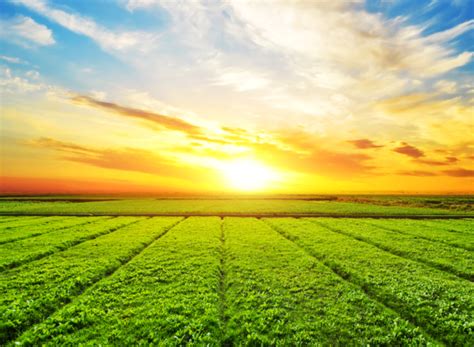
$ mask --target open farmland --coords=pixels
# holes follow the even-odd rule
[[[15,202],[27,216],[0,216],[0,341],[2,345],[120,345],[143,344],[183,345],[191,342],[201,345],[440,345],[465,346],[474,345],[474,231],[472,219],[415,219],[401,218],[409,207],[400,208],[393,218],[365,218],[363,214],[355,218],[317,217],[318,211],[338,211],[327,207],[340,202],[286,201],[288,211],[301,211],[302,206],[320,206],[320,210],[308,208],[317,215],[302,218],[266,216],[268,212],[279,212],[283,200],[260,202],[251,211],[251,200],[242,200],[233,206],[207,200],[198,201],[195,206],[184,200],[168,201],[167,212],[173,216],[145,216],[157,206],[164,210],[163,200],[147,206],[144,200],[137,200],[133,208],[120,200],[115,204],[111,201],[63,202]],[[206,205],[209,213],[235,211],[246,206],[249,212],[260,214],[259,218],[235,216],[179,216],[179,209],[199,212]],[[344,202],[341,214],[355,211],[383,213],[379,208],[397,209],[392,206],[365,205],[353,203],[344,211]],[[109,216],[65,216],[61,213],[82,205],[84,213],[94,214],[91,205],[103,212],[111,211]],[[424,215],[445,216],[446,211],[418,207]],[[148,213],[127,216],[120,209],[131,211],[137,206]],[[34,210],[58,212],[55,216],[32,215]],[[3,201],[2,211],[11,211],[17,208]]]
[[[474,217],[474,208],[470,205],[464,208],[434,208],[428,204],[396,205],[400,198],[389,200],[369,200],[362,203],[354,198],[341,197],[337,198],[330,197],[326,198],[306,196],[299,199],[291,199],[277,196],[270,198],[240,198],[236,199],[226,198],[182,198],[178,199],[162,198],[137,198],[121,199],[91,198],[85,199],[59,197],[35,198],[6,198],[0,199],[0,216],[21,216],[25,215],[44,216],[102,216],[119,215],[177,216],[253,216],[257,217],[266,216],[309,216],[346,217],[352,216],[381,217],[421,217],[425,218]],[[456,201],[463,202],[464,198],[460,198]],[[444,200],[439,199],[441,205]]]

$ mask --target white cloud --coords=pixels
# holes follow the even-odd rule
[[[30,70],[26,72],[25,75],[27,77],[34,80],[38,80],[40,77],[40,73],[37,71],[34,70]]]
[[[453,81],[443,80],[439,80],[439,81],[435,83],[435,86],[436,90],[442,93],[449,94],[453,94],[457,92],[457,83]]]
[[[30,70],[24,73],[21,73],[4,66],[0,66],[0,90],[4,95],[9,94],[17,96],[24,94],[30,96],[34,94],[44,96],[48,98],[61,99],[61,100],[70,98],[70,91],[62,87],[45,83],[41,78],[40,73],[34,70]]]
[[[442,42],[451,40],[461,35],[470,30],[474,29],[474,19],[471,19],[471,20],[461,23],[454,27],[440,32],[435,33],[427,37],[427,41],[428,40],[432,42]]]
[[[150,7],[157,4],[159,2],[156,0],[128,0],[125,5],[126,9],[132,12],[137,9],[140,9]]]
[[[71,31],[88,37],[97,42],[104,50],[111,51],[123,51],[131,49],[136,49],[140,51],[146,50],[148,45],[158,37],[154,34],[138,31],[127,31],[115,32],[99,25],[92,19],[76,14],[67,12],[48,5],[46,1],[40,0],[14,0],[14,3],[23,5],[55,22]]]
[[[38,83],[31,82],[30,80],[16,76],[12,72],[9,68],[2,67],[0,70],[0,86],[2,93],[10,93],[14,94],[21,93],[27,93],[34,92],[42,90],[44,86]]]
[[[241,92],[264,88],[270,84],[270,81],[265,77],[263,75],[246,70],[240,69],[236,69],[228,68],[223,71],[215,78],[214,78],[212,83],[215,85],[227,86],[231,86],[237,91]]]
[[[339,70],[360,71],[379,70],[377,71],[408,73],[414,76],[424,76],[441,74],[470,62],[470,55],[467,51],[457,54],[448,47],[443,46],[443,42],[450,40],[473,28],[474,21],[468,21],[448,30],[425,37],[422,34],[424,27],[406,24],[403,18],[386,19],[380,14],[368,13],[351,3],[338,2],[334,5],[329,6],[328,2],[278,2],[269,7],[267,2],[246,2],[237,0],[230,3],[239,19],[248,24],[253,40],[259,45],[285,52],[300,60],[307,59],[313,65],[321,65],[325,69],[334,66]]]
[[[32,18],[20,15],[8,20],[2,20],[0,23],[0,32],[5,39],[17,42],[27,46],[30,44],[45,46],[51,45],[55,43],[53,36],[52,31],[44,25],[35,22]]]
[[[6,56],[4,55],[0,55],[0,59],[5,61],[9,63],[16,64],[27,64],[24,61],[19,58],[15,57]]]

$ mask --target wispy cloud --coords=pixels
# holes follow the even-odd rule
[[[422,177],[426,177],[437,176],[438,174],[434,172],[418,170],[414,170],[412,171],[400,171],[397,173],[398,175],[409,176]]]
[[[125,6],[129,11],[133,11],[138,9],[142,9],[150,7],[154,5],[156,5],[160,2],[157,0],[127,0],[125,4]]]
[[[279,2],[270,6],[265,3],[251,3],[240,1],[231,1],[232,6],[239,18],[248,23],[256,43],[295,53],[314,60],[327,68],[336,62],[341,67],[352,69],[356,68],[362,71],[374,70],[391,72],[400,71],[420,76],[440,74],[468,63],[473,55],[469,52],[462,52],[458,54],[450,48],[442,45],[450,40],[473,28],[472,21],[460,24],[454,28],[423,37],[423,26],[408,25],[401,17],[390,19],[384,18],[378,14],[373,14],[363,11],[358,5],[351,2],[339,2],[333,6],[325,2]]]
[[[250,71],[235,69],[226,69],[220,73],[212,82],[214,85],[227,86],[232,86],[236,90],[240,92],[248,91],[263,88],[267,86],[271,83],[268,79],[260,74],[256,74]]]
[[[106,169],[140,172],[163,177],[171,177],[190,180],[202,174],[202,168],[195,167],[191,170],[186,164],[180,163],[151,151],[135,148],[117,148],[107,149],[85,146],[74,143],[62,141],[50,138],[39,138],[23,142],[26,144],[34,147],[53,150],[59,154],[59,159],[72,162],[80,163]]]
[[[124,51],[132,49],[145,50],[157,38],[156,34],[138,31],[114,31],[106,28],[100,25],[91,19],[75,13],[67,12],[49,5],[46,0],[13,0],[14,3],[23,5],[32,10],[55,22],[69,30],[75,33],[86,36],[98,43],[104,50],[111,51]]]
[[[199,127],[179,118],[163,115],[149,111],[123,106],[115,103],[98,100],[88,96],[78,95],[72,98],[73,101],[77,103],[101,109],[123,116],[147,121],[157,126],[170,130],[174,130],[194,135],[200,133],[201,131],[200,127]]]
[[[23,60],[17,57],[6,56],[4,55],[0,55],[0,59],[6,62],[14,64],[27,64]]]
[[[376,145],[372,140],[366,139],[360,139],[356,140],[353,140],[347,141],[352,144],[357,148],[361,149],[380,148],[384,146],[380,145]]]
[[[465,178],[474,177],[474,170],[465,169],[463,168],[458,168],[456,169],[444,170],[443,173],[449,176],[456,177],[463,177]]]
[[[427,37],[427,40],[432,42],[439,43],[452,40],[465,33],[469,31],[474,29],[474,18],[465,22],[459,24],[452,28],[439,32],[433,34]]]
[[[0,21],[0,33],[3,38],[9,40],[16,42],[27,47],[31,45],[46,46],[53,45],[55,42],[52,31],[49,28],[42,24],[37,23],[36,21],[29,17],[19,15],[10,19]],[[3,60],[8,60],[9,57],[4,57]],[[9,62],[14,62],[10,58]]]
[[[424,156],[424,152],[417,148],[404,142],[398,147],[393,149],[393,151],[410,157],[418,159],[419,158]]]

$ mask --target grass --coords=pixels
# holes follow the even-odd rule
[[[7,215],[11,214],[24,215],[157,215],[213,215],[226,216],[230,215],[243,216],[290,216],[294,215],[305,216],[336,216],[340,217],[357,216],[401,217],[405,216],[440,217],[447,216],[474,217],[474,210],[468,211],[426,207],[398,206],[384,206],[379,204],[344,201],[306,200],[272,199],[238,199],[234,200],[214,199],[181,199],[177,200],[143,198],[137,199],[100,200],[94,201],[86,200],[82,202],[75,200],[56,200],[52,201],[40,200],[21,201],[4,199],[0,200],[0,214]]]
[[[63,216],[0,216],[0,345],[208,345],[212,346],[365,345],[444,345],[461,346],[474,345],[474,231],[472,219],[452,219],[362,218],[366,212],[382,214],[389,210],[401,217],[415,209],[437,216],[447,211],[422,207],[402,207],[319,200],[236,200],[232,204],[227,200],[184,200],[161,200],[145,199],[73,202],[57,201],[0,202],[3,210],[16,206],[17,210],[30,213],[38,211],[68,212],[83,206],[79,212],[101,211],[105,213],[135,211],[136,216],[71,217]],[[138,214],[157,210],[161,212],[230,212],[262,214],[262,218],[240,217],[145,217]],[[358,213],[357,218],[266,218],[265,213],[300,213],[302,212]]]

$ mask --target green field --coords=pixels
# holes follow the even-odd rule
[[[123,199],[99,198],[77,199],[51,197],[40,199],[36,198],[24,199],[0,199],[0,215],[138,215],[161,216],[169,215],[180,216],[205,215],[214,216],[286,216],[332,216],[343,217],[347,216],[388,217],[408,216],[413,217],[420,216],[424,217],[437,216],[445,217],[454,216],[474,217],[474,208],[465,202],[473,199],[456,198],[454,204],[450,204],[450,199],[438,199],[439,204],[435,204],[436,208],[425,202],[421,203],[417,200],[405,198],[378,199],[366,200],[362,203],[355,198],[341,197],[335,200],[331,198],[327,199],[306,197],[299,199],[277,198],[265,199],[259,198],[223,199],[209,198],[191,199],[187,198],[177,199],[167,199],[145,198]]]
[[[2,212],[31,214],[37,211],[38,216],[0,216],[0,345],[183,345],[187,344],[219,346],[242,345],[260,346],[329,345],[433,345],[474,346],[474,231],[472,218],[447,219],[362,218],[368,212],[381,216],[388,211],[395,216],[415,215],[444,216],[447,210],[422,207],[403,207],[329,201],[237,200],[232,204],[216,200],[139,200],[70,202],[62,201],[5,201],[0,204]],[[305,217],[265,217],[266,214],[298,214],[303,213],[355,214],[358,218]],[[259,214],[261,218],[232,216],[186,216],[184,212]],[[60,216],[75,211],[79,214],[111,214],[107,216]],[[154,213],[157,208],[159,213],[180,214],[184,216],[137,216]],[[40,216],[44,211],[53,213],[57,216]]]

